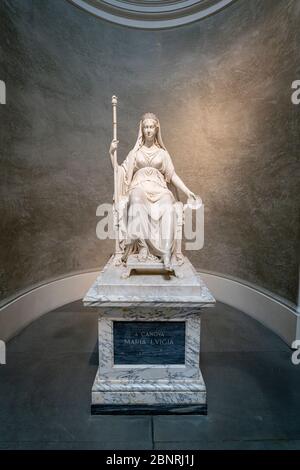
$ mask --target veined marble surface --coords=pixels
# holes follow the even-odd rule
[[[84,305],[99,308],[99,367],[92,390],[92,408],[99,404],[100,412],[106,407],[125,406],[159,406],[163,407],[189,405],[206,409],[206,387],[199,367],[201,314],[204,307],[213,306],[216,301],[206,286],[196,273],[190,262],[185,258],[180,277],[171,276],[167,277],[157,274],[144,274],[134,275],[127,278],[122,276],[126,267],[114,264],[116,258],[112,257],[84,298]],[[176,364],[167,364],[171,351],[161,353],[164,364],[120,364],[114,362],[114,347],[123,348],[122,362],[128,353],[122,339],[115,343],[114,334],[114,322],[185,322],[184,343],[174,341],[174,355],[172,359],[179,362],[184,358],[184,363]],[[146,357],[139,354],[144,343],[138,343],[131,358],[151,362],[152,349],[147,342],[143,353],[149,348]],[[174,339],[182,326],[174,326]],[[184,346],[184,357],[181,351]]]
[[[206,405],[206,387],[199,366],[200,340],[200,309],[193,306],[189,308],[187,306],[178,308],[156,306],[151,308],[147,307],[142,308],[133,306],[125,308],[118,307],[102,308],[99,317],[99,367],[92,390],[92,404],[115,405],[148,405],[187,404]],[[161,321],[184,321],[186,326],[185,331],[185,363],[178,365],[114,365],[114,352],[113,321],[125,321],[142,321],[146,322]]]
[[[135,308],[137,307],[103,309],[99,316],[99,368],[102,378],[106,378],[117,379],[126,377],[126,374],[130,376],[132,381],[136,381],[140,379],[163,379],[191,377],[196,376],[199,369],[200,335],[200,319],[199,310],[184,308],[173,308],[163,309],[156,306],[152,308]],[[114,358],[113,322],[122,318],[123,321],[145,321],[149,322],[160,321],[185,321],[186,326],[185,335],[185,365],[180,365],[164,366],[150,365],[136,366],[114,365]]]
[[[111,391],[105,392],[95,392],[93,389],[92,396],[92,405],[103,404],[114,405],[137,405],[141,404],[150,405],[160,405],[171,404],[176,405],[188,404],[195,405],[206,404],[206,391],[195,391],[169,392],[157,390],[148,392],[143,390],[139,391],[132,391],[124,392],[120,391],[116,392]]]

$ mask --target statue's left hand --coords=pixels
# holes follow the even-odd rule
[[[196,195],[191,191],[188,191],[187,194],[186,193],[188,199],[191,198],[193,198],[195,200],[197,199]]]

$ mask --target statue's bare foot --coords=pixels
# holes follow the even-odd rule
[[[164,264],[164,268],[168,271],[173,271],[173,268],[171,262],[171,257],[169,253],[165,255],[163,259]]]
[[[181,266],[184,262],[184,256],[180,253],[176,255],[176,260],[178,265]]]
[[[138,260],[141,262],[146,262],[147,260],[148,255],[148,251],[147,248],[143,247],[138,254]]]
[[[123,263],[122,257],[118,257],[115,262],[115,266],[121,266]]]

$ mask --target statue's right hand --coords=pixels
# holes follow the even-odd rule
[[[115,151],[116,149],[117,151],[119,141],[115,139],[113,139],[110,146],[109,153],[112,155]]]

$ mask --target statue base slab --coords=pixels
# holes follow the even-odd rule
[[[141,271],[134,272],[134,269],[128,277],[128,271],[131,266],[125,266],[119,263],[119,257],[112,256],[84,298],[84,305],[88,306],[123,305],[127,305],[148,302],[152,304],[159,302],[190,304],[212,305],[215,301],[207,287],[197,274],[192,265],[186,257],[183,257],[182,264],[174,266],[174,268],[178,274],[177,276],[170,274],[153,272],[153,262],[144,263],[140,261]],[[157,266],[162,266],[158,262]]]
[[[92,414],[190,414],[206,414],[206,387],[199,367],[201,315],[203,307],[212,306],[215,301],[207,288],[194,271],[190,263],[185,269],[191,268],[191,279],[172,278],[177,283],[184,282],[186,287],[179,294],[171,288],[167,289],[170,280],[162,279],[149,281],[149,277],[160,277],[156,275],[139,274],[139,287],[135,296],[131,289],[127,296],[123,282],[127,285],[128,280],[121,277],[118,269],[111,259],[107,266],[84,298],[84,305],[97,307],[99,311],[99,368],[92,389]],[[118,296],[115,290],[117,283],[113,284],[113,290],[108,297],[108,278],[102,275],[111,269],[115,270],[120,290]],[[145,281],[148,288],[156,283],[154,295],[150,290],[143,291]],[[193,288],[198,284],[198,292]]]

